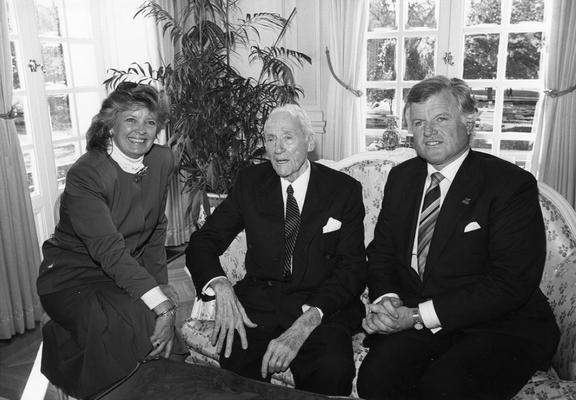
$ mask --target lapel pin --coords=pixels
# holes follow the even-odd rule
[[[462,201],[463,204],[468,205],[469,205],[469,204],[471,200],[470,198],[464,198]]]

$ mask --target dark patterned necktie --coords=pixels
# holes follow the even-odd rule
[[[441,194],[439,183],[445,178],[440,172],[436,172],[431,175],[431,181],[424,198],[418,233],[418,273],[422,279],[423,276],[430,243],[434,232],[435,225],[440,209],[440,192]]]
[[[283,278],[286,280],[290,279],[292,272],[292,257],[300,225],[300,214],[298,205],[293,195],[294,191],[292,185],[287,186],[287,192],[286,211],[284,233],[285,233],[284,248]]]

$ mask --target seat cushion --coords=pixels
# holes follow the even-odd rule
[[[576,400],[576,382],[563,380],[559,379],[555,372],[552,369],[546,372],[538,371],[527,384],[522,388],[520,392],[515,395],[512,400],[524,400],[549,399]]]

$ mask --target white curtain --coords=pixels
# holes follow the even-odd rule
[[[35,321],[40,320],[41,308],[36,291],[36,280],[40,259],[40,254],[31,201],[29,194],[23,158],[14,122],[11,118],[10,111],[12,103],[13,79],[5,0],[0,0],[0,115],[0,187],[0,339],[8,339],[13,335],[35,327]]]
[[[551,186],[564,196],[572,206],[576,207],[576,89],[576,53],[575,49],[576,37],[576,0],[553,0],[550,22],[552,20],[548,54],[544,68],[544,77],[547,93],[539,103],[534,126],[537,134],[532,162],[532,172],[537,176],[539,180]]]
[[[365,58],[365,34],[368,15],[367,10],[369,1],[347,0],[330,0],[329,13],[330,39],[329,44],[330,57],[335,74],[345,83],[352,88],[359,89],[365,72],[364,62]],[[357,97],[331,77],[328,86],[327,119],[326,135],[322,137],[322,158],[339,160],[358,152],[362,136],[363,123],[362,119],[361,98]]]
[[[190,196],[186,193],[182,193],[183,184],[181,175],[176,174],[170,185],[166,210],[168,221],[166,244],[168,246],[176,246],[187,243],[194,228],[190,217],[186,215],[185,211],[190,201]],[[157,26],[157,38],[160,61],[164,64],[172,64],[175,53],[180,49],[175,49],[168,33],[163,36],[161,26]],[[159,0],[158,4],[173,16],[178,17],[178,12],[184,7],[186,2],[183,0]],[[170,137],[170,131],[166,132]]]

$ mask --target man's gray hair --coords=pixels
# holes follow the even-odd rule
[[[458,109],[465,114],[472,114],[477,112],[476,101],[469,86],[463,80],[456,78],[450,79],[442,75],[438,75],[427,79],[418,83],[411,88],[406,97],[403,114],[405,117],[408,107],[413,103],[420,103],[424,102],[430,97],[442,91],[449,91],[457,100]]]
[[[296,104],[286,104],[275,108],[269,113],[268,119],[273,115],[277,113],[286,112],[292,117],[297,119],[301,127],[303,133],[307,136],[314,135],[310,118],[306,112],[303,108]],[[266,128],[266,122],[265,125]]]

